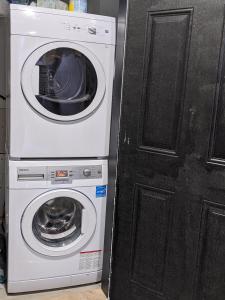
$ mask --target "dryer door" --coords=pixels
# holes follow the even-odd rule
[[[27,101],[36,111],[47,118],[63,122],[74,121],[86,117],[95,111],[103,99],[106,87],[106,82],[103,67],[97,58],[93,53],[83,46],[75,43],[62,41],[49,43],[39,48],[30,55],[24,64],[21,75],[21,82],[23,93]]]
[[[64,256],[81,250],[91,239],[95,231],[97,219],[95,208],[89,198],[83,194],[74,190],[60,189],[47,192],[34,199],[26,209],[23,215],[21,223],[21,228],[22,234],[27,244],[35,251],[44,255],[53,256]]]

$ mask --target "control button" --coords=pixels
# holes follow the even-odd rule
[[[85,169],[83,170],[83,174],[86,178],[87,177],[91,176],[91,170],[89,169]]]
[[[65,22],[63,23],[65,30],[71,30],[71,26],[70,23]]]
[[[106,29],[105,32],[106,33],[108,34],[109,32],[110,31]]]
[[[88,27],[88,32],[91,34],[96,35],[97,31],[95,27]]]

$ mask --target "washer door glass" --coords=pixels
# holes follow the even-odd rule
[[[44,255],[53,256],[63,256],[71,254],[81,250],[91,239],[95,231],[97,222],[97,216],[95,207],[90,199],[82,193],[75,190],[65,189],[57,189],[45,193],[32,200],[25,210],[21,220],[21,232],[26,243],[35,251]]]
[[[85,46],[75,43],[63,41],[60,42],[56,41],[41,46],[31,53],[24,63],[21,72],[21,87],[25,99],[36,112],[49,119],[65,122],[75,121],[86,117],[94,112],[100,105],[104,98],[106,89],[106,81],[104,69],[102,64],[96,55]]]
[[[53,247],[59,247],[67,245],[71,243],[80,237],[81,233],[82,217],[82,212],[83,206],[77,201],[73,199],[65,197],[57,197],[43,204],[38,210],[34,217],[32,226],[34,234],[39,241],[48,246]]]
[[[57,48],[50,51],[43,55],[36,64],[39,68],[39,94],[35,96],[39,102],[44,108],[53,113],[64,116],[69,116],[77,114],[85,110],[92,102],[96,94],[98,81],[94,67],[88,58],[80,52],[73,49],[65,48]]]

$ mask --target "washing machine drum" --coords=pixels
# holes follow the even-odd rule
[[[96,210],[90,199],[82,193],[74,190],[61,189],[47,192],[34,199],[26,208],[21,220],[21,230],[24,240],[32,249],[41,254],[51,256],[62,256],[74,253],[79,251],[91,240],[96,228],[97,218]]]
[[[34,217],[32,227],[33,227],[33,231],[38,240],[42,242],[43,244],[54,247],[57,247],[68,244],[77,239],[81,235],[82,215],[83,206],[77,201],[73,199],[69,198],[62,197],[58,197],[48,201],[41,206],[38,210]]]
[[[22,90],[26,100],[38,113],[48,118],[60,121],[72,121],[83,118],[93,113],[99,106],[104,98],[106,86],[105,74],[102,66],[97,57],[88,49],[78,44],[67,42],[54,42],[46,44],[39,48],[30,55],[25,62],[21,74],[21,80]]]

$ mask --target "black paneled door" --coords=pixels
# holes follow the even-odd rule
[[[122,113],[120,140],[118,190],[111,290],[111,300],[225,300],[225,89],[225,0],[130,0],[129,11]]]

